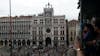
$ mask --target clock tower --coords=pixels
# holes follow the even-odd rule
[[[53,16],[54,15],[52,5],[50,3],[46,4],[46,7],[44,9],[44,16],[49,17]]]

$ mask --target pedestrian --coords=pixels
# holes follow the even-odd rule
[[[82,34],[82,38],[79,38],[78,36],[76,43],[75,42],[76,50],[79,50],[77,52],[80,54],[82,54],[82,56],[84,55],[85,56],[95,56],[95,45],[90,44],[93,43],[90,41],[94,41],[95,43],[94,39],[95,39],[94,29],[92,25],[87,23],[85,23],[84,25],[83,23],[83,27],[82,30],[83,28]],[[80,41],[81,40],[83,41]],[[82,43],[81,44],[81,42],[82,42]]]
[[[87,44],[92,46],[95,47],[91,49],[92,53],[92,55],[90,56],[100,56],[100,17],[96,17],[95,19],[94,26],[94,36],[93,40],[89,41]]]
[[[100,17],[98,17],[97,19],[96,17],[95,26],[95,30],[96,36],[95,34],[96,39],[95,37],[95,43],[94,43],[96,47],[96,56],[100,56]]]
[[[82,40],[83,44],[83,48],[85,55],[86,56],[95,56],[95,51],[94,53],[95,49],[95,45],[90,44],[93,43],[90,41],[94,41],[95,43],[94,38],[95,40],[95,35],[93,26],[91,24],[87,24],[87,22],[84,26],[83,30],[83,34],[82,38],[83,36]]]

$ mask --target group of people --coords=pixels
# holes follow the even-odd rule
[[[76,48],[80,48],[80,50],[84,53],[81,53],[85,55],[83,56],[100,56],[100,18],[96,18],[94,22],[92,21],[93,24],[89,23],[84,23],[82,27],[82,33],[81,40],[83,41],[80,42],[79,40],[76,44]]]

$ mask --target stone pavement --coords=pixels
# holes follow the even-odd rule
[[[35,50],[30,47],[31,48],[25,47],[21,47],[18,49],[13,49],[13,53],[14,55],[12,56],[76,56],[77,53],[76,52],[74,49],[70,49],[59,47],[56,48],[52,47],[50,48],[49,46],[47,49],[47,47],[43,49],[37,49]],[[10,51],[9,47],[4,47],[0,48],[0,56],[10,56]],[[78,56],[81,56],[82,53],[78,52]]]

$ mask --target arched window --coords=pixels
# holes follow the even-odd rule
[[[70,41],[73,41],[73,38],[71,36]]]

